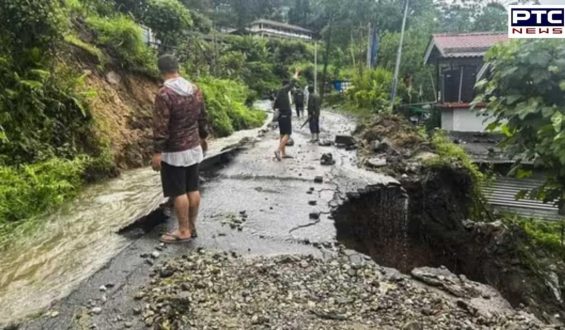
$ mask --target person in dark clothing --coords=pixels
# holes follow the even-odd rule
[[[321,106],[321,100],[319,95],[315,91],[313,86],[309,86],[308,89],[309,93],[308,104],[307,108],[308,112],[310,130],[312,135],[312,142],[319,141],[319,132],[320,134],[319,122]]]
[[[294,101],[296,109],[297,117],[301,118],[301,113],[303,113],[304,109],[304,101],[305,97],[303,92],[301,89],[297,89],[294,94]]]
[[[275,157],[279,162],[284,158],[288,158],[286,151],[286,146],[292,133],[292,113],[290,97],[291,97],[290,93],[298,77],[298,73],[297,71],[292,81],[287,80],[283,81],[283,87],[278,91],[276,99],[273,106],[274,110],[278,110],[279,115],[277,119],[278,119],[280,134],[279,146],[275,153]]]
[[[179,66],[175,57],[171,55],[164,55],[159,58],[158,66],[164,81],[164,85],[159,91],[156,97],[153,115],[153,138],[154,146],[152,164],[153,169],[161,172],[161,177],[164,196],[169,198],[173,201],[178,223],[178,229],[163,235],[160,240],[165,243],[175,243],[186,242],[197,236],[195,226],[200,202],[199,183],[199,164],[203,159],[203,155],[207,146],[205,140],[208,134],[207,125],[207,116],[202,92],[197,86],[181,77],[179,73]]]

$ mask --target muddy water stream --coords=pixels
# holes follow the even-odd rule
[[[52,301],[67,295],[75,286],[98,269],[127,244],[127,240],[115,233],[123,226],[155,209],[162,200],[159,184],[159,176],[149,169],[141,169],[125,173],[118,179],[88,187],[80,197],[60,210],[42,219],[44,223],[36,233],[10,247],[0,255],[0,320],[18,319],[37,312],[48,305]]]
[[[18,241],[0,253],[0,325],[24,318],[37,313],[48,307],[50,303],[67,295],[83,281],[99,269],[120,251],[128,245],[129,240],[117,234],[119,230],[156,209],[164,200],[161,193],[159,174],[147,168],[125,172],[117,179],[87,187],[80,196],[57,211],[44,217],[38,230],[25,239]],[[237,143],[243,138],[256,136],[259,129],[235,132],[231,137],[211,141],[209,155],[220,153],[224,149]],[[269,107],[270,102],[260,102],[255,106],[264,110]]]

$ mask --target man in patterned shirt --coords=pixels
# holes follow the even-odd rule
[[[179,66],[175,57],[170,55],[162,55],[158,61],[158,66],[165,84],[156,96],[153,116],[154,152],[152,163],[153,169],[161,172],[161,177],[164,196],[173,199],[175,212],[178,222],[178,229],[165,234],[160,238],[163,243],[179,243],[189,241],[197,236],[195,226],[200,202],[199,183],[199,165],[203,159],[205,140],[208,136],[207,123],[207,116],[202,92],[197,86],[181,77],[179,73]]]

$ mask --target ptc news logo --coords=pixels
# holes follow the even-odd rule
[[[514,5],[509,7],[509,38],[565,38],[565,5],[552,6],[544,5]]]

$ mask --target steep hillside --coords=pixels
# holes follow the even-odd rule
[[[89,0],[46,1],[40,0],[9,0],[0,3],[0,79],[0,248],[7,242],[14,240],[13,230],[26,223],[25,229],[41,222],[30,220],[76,196],[84,184],[119,175],[120,171],[146,165],[150,156],[152,104],[160,83],[156,69],[157,54],[172,51],[168,49],[154,49],[145,43],[141,24],[133,16],[123,12],[119,1]],[[245,104],[250,100],[250,91],[245,84],[220,77],[187,75],[198,83],[204,91],[214,136],[226,136],[237,130],[261,125],[265,115],[251,109]],[[183,40],[181,32],[191,28],[191,21],[185,18],[191,13],[186,7],[179,15],[177,0],[167,0],[147,9],[143,18],[156,24],[161,14],[185,17],[174,34],[162,34],[168,30],[155,32],[171,43]],[[183,68],[192,64],[181,58]]]

